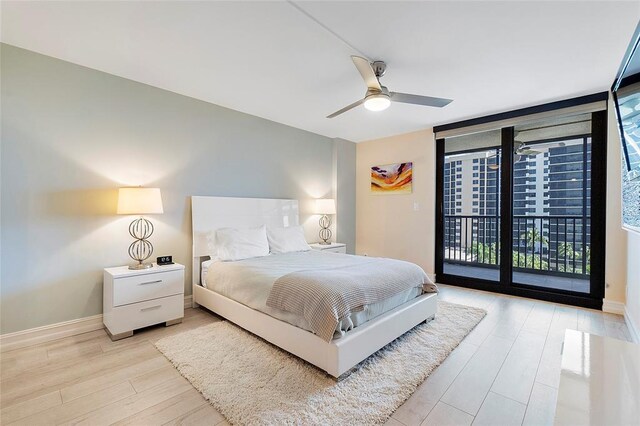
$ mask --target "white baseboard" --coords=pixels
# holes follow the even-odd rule
[[[626,324],[628,329],[631,336],[632,341],[636,343],[640,343],[640,331],[636,325],[635,319],[631,317],[630,313],[627,309],[625,304],[620,302],[610,301],[603,299],[603,311],[609,313],[623,315]]]
[[[625,313],[625,304],[621,302],[606,300],[608,299],[603,299],[603,305],[602,309],[604,312],[616,314],[620,315],[624,315]]]
[[[0,352],[5,352],[55,340],[104,328],[102,314],[93,316],[77,319],[11,333],[0,335]]]
[[[634,343],[639,343],[640,345],[640,330],[636,327],[636,323],[632,317],[628,309],[625,308],[624,316],[627,327],[630,333],[632,339]]]
[[[0,352],[5,352],[51,341],[80,334],[102,329],[104,328],[102,314],[92,316],[53,324],[1,335],[0,336]],[[191,308],[192,304],[192,295],[184,296],[184,308]]]

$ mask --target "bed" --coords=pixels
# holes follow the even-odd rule
[[[364,268],[374,259],[316,251],[269,255],[264,258],[250,259],[237,262],[211,262],[208,257],[210,251],[207,236],[212,230],[228,227],[235,228],[247,228],[259,226],[283,227],[297,225],[299,221],[298,202],[293,200],[213,197],[194,197],[192,202],[193,250],[193,303],[204,307],[258,336],[320,368],[335,377],[339,377],[361,361],[418,324],[434,318],[437,306],[437,293],[423,293],[416,288],[408,289],[378,303],[373,303],[343,319],[336,328],[334,336],[324,339],[311,332],[311,327],[304,319],[279,310],[266,307],[264,301],[274,280],[286,273],[298,270],[322,270],[322,266]]]

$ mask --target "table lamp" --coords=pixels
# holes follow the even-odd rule
[[[322,216],[319,221],[320,228],[319,235],[321,241],[318,243],[325,245],[331,245],[330,239],[333,234],[329,228],[331,225],[331,218],[328,216],[331,215],[336,214],[336,207],[334,199],[316,199],[315,204],[315,208],[314,212],[317,214],[321,214]]]
[[[129,246],[128,255],[138,263],[128,267],[133,270],[146,269],[152,267],[152,263],[142,263],[152,255],[153,251],[153,246],[147,239],[153,234],[154,228],[153,223],[141,216],[147,214],[163,214],[163,208],[160,189],[156,188],[131,187],[127,188],[119,188],[117,214],[130,215],[140,215],[140,218],[134,220],[129,226],[129,233],[136,240]]]

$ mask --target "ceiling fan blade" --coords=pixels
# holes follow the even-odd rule
[[[520,155],[529,156],[538,155],[542,153],[539,151],[533,150],[526,148],[524,149],[516,150],[516,154]]]
[[[420,105],[434,107],[443,107],[447,105],[454,100],[448,99],[425,96],[402,93],[396,92],[390,92],[390,97],[392,101],[397,102]]]
[[[364,103],[364,99],[361,99],[327,116],[326,118],[333,118],[356,107]]]
[[[353,62],[356,67],[364,80],[368,88],[375,89],[379,91],[383,91],[377,77],[369,61],[365,58],[357,56],[351,56]]]

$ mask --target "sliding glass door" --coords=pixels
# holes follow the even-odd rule
[[[601,309],[604,292],[604,260],[606,173],[606,111],[572,112],[527,117],[510,125],[488,130],[490,123],[481,130],[437,139],[437,183],[436,274],[439,282]]]
[[[443,196],[444,208],[444,249],[443,270],[445,274],[467,277],[477,277],[496,283],[500,281],[500,257],[499,253],[500,241],[500,131],[490,131],[477,134],[448,139],[445,147],[444,164],[444,192]]]
[[[563,290],[583,294],[590,294],[591,200],[591,113],[539,121],[515,127],[512,198],[513,202],[512,212],[513,234],[512,246],[513,256],[512,280],[514,285]]]

